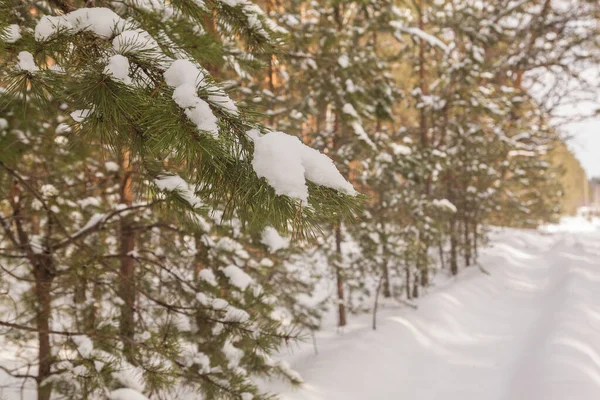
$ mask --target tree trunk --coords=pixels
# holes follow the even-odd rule
[[[413,281],[412,298],[418,298],[419,296],[419,276],[415,274]]]
[[[445,269],[446,268],[445,263],[444,251],[443,247],[443,243],[441,239],[440,240],[438,246],[441,269]]]
[[[52,384],[44,384],[45,380],[50,377],[53,360],[51,352],[50,337],[51,297],[51,287],[53,279],[55,275],[53,261],[49,254],[36,256],[34,267],[35,287],[35,295],[38,308],[36,316],[36,325],[38,336],[38,356],[39,364],[37,380],[37,400],[50,400],[52,389]]]
[[[465,250],[464,254],[465,264],[468,268],[471,264],[471,256],[472,258],[471,249],[471,243],[470,226],[467,218],[465,218],[464,221],[464,242]]]
[[[336,261],[335,269],[336,268],[337,291],[338,299],[338,326],[341,327],[345,326],[347,324],[346,317],[346,312],[344,300],[344,294],[343,277],[341,271],[342,256],[341,247],[342,238],[341,229],[341,224],[338,224],[336,227]]]
[[[388,261],[386,260],[385,260],[382,267],[383,279],[383,295],[386,299],[391,297],[391,287],[389,271],[388,265]]]
[[[408,300],[412,300],[411,291],[411,284],[410,286],[411,281],[410,264],[407,256],[405,259],[405,275],[406,283],[405,281],[406,291],[406,296]]]
[[[121,309],[119,325],[119,332],[122,338],[124,354],[127,359],[130,363],[135,364],[134,344],[135,324],[135,301],[136,297],[135,276],[135,261],[131,254],[135,247],[135,233],[131,228],[133,220],[131,216],[123,216],[120,221],[119,233],[120,245],[120,255],[119,259],[120,263],[118,293],[123,302]],[[131,206],[133,202],[132,179],[131,166],[128,152],[123,154],[122,167],[123,175],[121,181],[120,194],[122,203]]]
[[[456,225],[456,221],[453,217],[450,222],[450,267],[452,275],[457,275],[458,271],[457,256],[457,246]]]
[[[472,231],[473,237],[473,244],[474,258],[474,262],[477,263],[479,254],[478,253],[478,225],[475,223],[474,222],[473,229],[473,233]]]
[[[429,282],[428,247],[428,243],[424,242],[423,245],[423,249],[420,250],[420,254],[419,258],[420,262],[419,269],[421,286],[426,287],[428,286]]]

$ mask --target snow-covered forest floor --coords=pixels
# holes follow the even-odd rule
[[[494,231],[492,245],[483,252],[480,262],[489,275],[476,268],[466,269],[452,282],[439,283],[417,302],[418,308],[387,306],[378,313],[377,331],[372,331],[372,315],[355,316],[343,332],[337,331],[333,319],[316,336],[318,355],[310,339],[283,357],[302,375],[306,383],[300,389],[291,389],[276,382],[267,383],[269,388],[280,393],[283,400],[427,399],[463,400],[598,399],[600,395],[600,236],[599,223],[578,217],[564,219],[560,225],[550,226],[538,231],[507,229]]]

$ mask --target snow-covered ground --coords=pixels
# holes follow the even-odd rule
[[[269,382],[269,388],[281,393],[282,400],[394,400],[398,399],[491,400],[583,400],[600,399],[600,222],[577,217],[564,219],[560,225],[546,227],[540,231],[500,230],[493,233],[493,246],[484,251],[481,261],[489,276],[474,268],[465,269],[451,284],[439,285],[418,301],[418,310],[407,307],[388,307],[379,313],[377,332],[371,329],[371,315],[354,316],[343,333],[336,332],[333,322],[317,335],[317,356],[310,341],[285,357],[307,382],[302,388],[291,389],[277,382]]]

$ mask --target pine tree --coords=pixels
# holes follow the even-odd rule
[[[10,286],[21,288],[6,301],[15,304],[14,317],[1,322],[17,348],[33,341],[38,352],[11,372],[15,378],[35,381],[38,398],[93,398],[103,395],[116,399],[131,393],[171,397],[173,392],[201,392],[208,398],[264,398],[250,377],[263,374],[282,374],[295,383],[301,380],[286,365],[272,361],[268,355],[295,335],[270,316],[277,306],[247,270],[255,264],[234,230],[260,231],[268,225],[300,237],[312,234],[323,223],[353,217],[361,200],[327,158],[284,133],[268,131],[234,103],[212,77],[224,51],[234,44],[221,38],[237,33],[242,47],[258,51],[279,45],[278,28],[250,2],[219,2],[201,3],[184,1],[167,5],[126,3],[108,8],[80,3],[61,2],[43,4],[2,2],[2,26],[7,26],[0,58],[5,64],[2,77],[1,111],[8,128],[2,136],[2,196],[3,257],[23,261],[4,270]],[[213,228],[217,221],[237,221],[237,228]],[[27,364],[37,366],[37,375],[24,372]],[[273,151],[284,151],[287,158],[272,158]],[[197,40],[184,33],[191,31],[198,33]]]

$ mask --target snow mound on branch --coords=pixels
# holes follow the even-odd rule
[[[75,32],[88,31],[102,38],[109,38],[125,29],[126,21],[111,10],[103,7],[95,8],[81,8],[64,15],[56,16],[43,16],[37,24],[35,28],[34,36],[37,41],[44,41],[61,31],[68,30]]]
[[[435,199],[432,201],[432,205],[439,208],[445,209],[454,213],[458,211],[455,205],[448,200],[446,199]]]
[[[120,53],[126,52],[143,51],[153,50],[158,51],[160,48],[155,39],[147,32],[140,29],[134,30],[126,30],[114,38],[112,43],[115,50]]]
[[[230,265],[220,269],[223,273],[229,280],[231,284],[237,287],[242,290],[247,289],[250,285],[254,284],[254,280],[240,268],[234,265]]]
[[[92,108],[88,109],[83,109],[74,111],[70,113],[71,118],[77,122],[82,122],[92,114],[94,110],[95,109]]]
[[[211,269],[204,269],[199,272],[199,278],[211,285],[213,286],[217,286],[217,282],[216,277]]]
[[[274,253],[281,249],[289,248],[290,241],[289,239],[282,237],[276,229],[270,226],[268,226],[263,230],[261,238],[261,243],[268,247],[270,253]]]
[[[92,340],[88,336],[82,335],[77,335],[72,338],[73,342],[77,345],[77,348],[82,357],[89,358],[94,350],[94,346]]]
[[[337,59],[339,66],[345,69],[346,68],[349,66],[349,59],[348,55],[344,54],[343,54]]]
[[[18,69],[19,69],[23,71],[34,72],[39,71],[39,67],[37,67],[34,61],[33,55],[30,53],[26,51],[21,51],[18,55],[18,59],[19,61],[17,65]]]
[[[397,34],[400,33],[406,33],[421,40],[428,42],[432,46],[437,47],[441,49],[445,52],[449,52],[450,47],[436,37],[416,27],[406,27],[402,21],[390,21],[390,25],[395,29]]]
[[[171,87],[175,88],[173,95],[173,99],[184,111],[186,115],[196,126],[199,130],[207,132],[213,137],[218,137],[218,121],[207,102],[201,99],[197,93],[197,87],[201,85],[205,75],[189,60],[180,59],[173,62],[164,74],[166,83]]]
[[[104,73],[112,77],[116,81],[121,82],[129,86],[132,82],[129,76],[129,61],[126,57],[119,54],[116,54],[109,59],[109,61],[104,70]]]
[[[411,153],[411,149],[408,147],[400,144],[394,143],[392,143],[391,146],[393,151],[395,155],[410,155]]]
[[[14,43],[20,39],[21,37],[21,28],[16,24],[12,24],[8,26],[7,26],[2,33],[3,41],[6,43],[10,43],[8,44]]]
[[[175,88],[182,85],[187,84],[194,86],[194,87],[199,86],[204,78],[204,74],[199,70],[195,64],[188,60],[182,60],[175,60],[164,74],[165,80],[168,85]]]
[[[153,181],[160,190],[172,192],[175,191],[185,200],[186,200],[191,207],[194,208],[201,205],[201,200],[195,195],[194,190],[187,182],[177,175],[165,175],[157,178]]]
[[[300,199],[304,203],[308,203],[308,188],[306,184],[307,179],[319,185],[328,187],[350,195],[356,195],[357,193],[352,186],[339,172],[330,158],[316,150],[309,147],[302,143],[298,138],[282,132],[274,131],[260,136],[257,130],[251,130],[247,133],[254,141],[254,156],[252,164],[257,176],[264,177],[273,188],[277,195],[286,195],[292,198]]]

